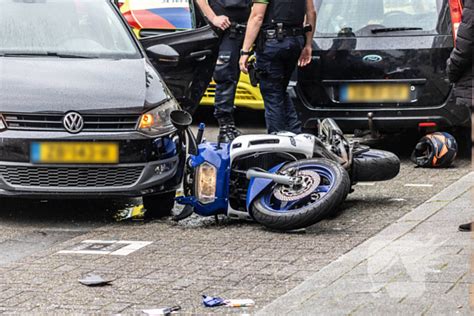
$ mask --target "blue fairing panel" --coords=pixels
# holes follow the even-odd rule
[[[273,180],[269,179],[259,178],[252,178],[250,181],[247,193],[246,207],[250,212],[250,207],[253,202],[268,186],[272,184]],[[285,163],[281,163],[268,171],[270,173],[274,173],[278,172]]]
[[[196,200],[193,204],[196,213],[202,216],[210,216],[218,214],[225,214],[227,210],[228,205],[230,170],[229,144],[220,144],[220,149],[217,148],[217,144],[205,142],[199,145],[199,154],[191,158],[193,168],[196,168],[206,161],[217,168],[216,191],[216,199],[214,202],[207,204],[201,204]]]

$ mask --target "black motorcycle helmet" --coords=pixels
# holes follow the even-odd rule
[[[437,132],[435,133],[429,134],[421,138],[411,156],[411,160],[419,166],[429,168],[445,168],[450,166],[453,162],[457,154],[458,146],[454,137],[448,133],[442,132]]]

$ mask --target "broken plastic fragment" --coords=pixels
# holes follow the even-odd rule
[[[132,220],[144,220],[145,216],[146,210],[143,205],[139,205],[137,206],[127,207],[127,208],[120,210],[114,215],[114,219],[117,221],[122,221],[131,219]]]
[[[143,310],[143,314],[144,313],[150,316],[159,315],[170,315],[174,312],[181,310],[181,307],[179,306],[173,306],[175,307],[170,307],[154,309]]]
[[[231,307],[251,307],[255,306],[255,301],[251,299],[231,299],[225,301],[225,305]]]
[[[94,274],[89,274],[87,275],[81,279],[77,280],[82,284],[88,286],[103,286],[108,285],[115,280],[111,279],[105,279],[98,275]]]
[[[225,305],[224,299],[219,297],[214,297],[203,295],[203,304],[207,307],[215,307]]]

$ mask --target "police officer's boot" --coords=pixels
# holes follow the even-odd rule
[[[234,139],[242,134],[236,127],[233,118],[229,118],[227,117],[225,118],[220,118],[218,119],[219,127],[219,134],[218,138],[220,142],[227,143],[231,143]]]

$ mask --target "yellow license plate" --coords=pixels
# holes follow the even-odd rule
[[[410,101],[410,85],[406,84],[349,84],[341,87],[341,102],[406,102]]]
[[[31,161],[34,163],[47,163],[51,164],[55,163],[60,164],[115,164],[119,162],[119,147],[117,143],[107,142],[94,143],[80,142],[36,142],[31,144]]]

